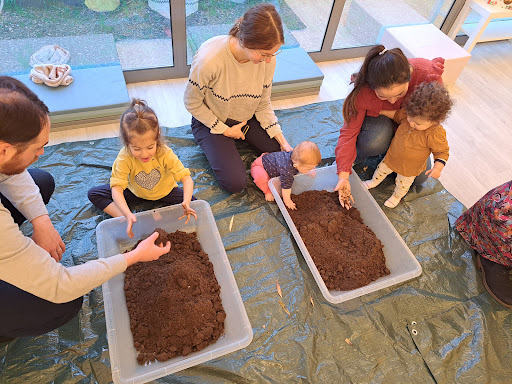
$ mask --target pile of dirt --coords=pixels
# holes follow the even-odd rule
[[[290,215],[319,271],[321,276],[329,290],[352,290],[366,285],[382,276],[389,275],[390,271],[386,267],[382,244],[373,231],[363,223],[358,210],[353,207],[348,211],[339,204],[337,192],[317,191],[307,191],[297,195],[292,195],[292,200],[296,203],[297,210],[288,210]]]
[[[180,355],[184,356],[202,349],[215,342],[224,332],[225,315],[220,297],[220,287],[214,274],[214,269],[206,253],[202,250],[195,233],[187,233],[179,231],[168,233],[158,228],[159,236],[155,244],[171,242],[171,251],[155,261],[135,264],[126,269],[124,290],[130,319],[130,325],[134,341],[134,345],[138,353],[137,360],[139,364],[145,364],[151,361],[164,361]]]

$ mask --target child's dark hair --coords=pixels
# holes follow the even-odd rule
[[[436,82],[431,82],[427,83],[422,83],[418,85],[404,103],[404,108],[407,115],[413,117],[420,117],[427,120],[440,123],[445,120],[449,113],[453,104],[453,102],[444,86]]]
[[[132,99],[130,107],[122,114],[120,121],[120,134],[123,144],[127,147],[129,146],[131,138],[133,134],[142,135],[148,132],[155,132],[155,138],[158,147],[162,146],[164,143],[162,138],[158,119],[153,109],[147,105],[146,101],[134,98]]]
[[[321,155],[320,151],[318,147],[315,143],[306,140],[298,144],[293,150],[291,157],[292,162],[295,164],[299,164],[318,165],[321,161]],[[305,156],[307,156],[307,160],[303,160]]]
[[[249,49],[260,49],[269,50],[279,44],[284,44],[284,36],[281,18],[273,4],[262,3],[250,8],[242,17],[238,19],[228,34],[237,38],[242,46]]]
[[[386,50],[383,45],[376,45],[369,50],[359,71],[353,76],[354,88],[349,94],[345,100],[343,106],[343,117],[346,122],[357,116],[357,111],[355,107],[356,98],[363,86],[367,85],[374,90],[378,88],[386,88],[398,84],[403,84],[410,81],[411,73],[409,62],[401,50],[397,48]]]

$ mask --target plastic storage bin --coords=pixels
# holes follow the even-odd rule
[[[137,240],[149,236],[157,226],[169,232],[180,230],[186,232],[196,232],[198,240],[212,263],[216,277],[221,288],[220,295],[226,315],[225,324],[225,333],[213,344],[200,351],[184,356],[176,357],[165,362],[154,362],[144,366],[138,364],[129,323],[129,317],[124,292],[124,274],[120,274],[103,284],[103,291],[107,332],[112,374],[114,383],[144,383],[196,365],[243,348],[249,345],[253,336],[252,328],[249,321],[230,265],[209,204],[203,200],[191,201],[191,206],[197,213],[197,221],[192,218],[185,226],[184,219],[177,221],[183,212],[181,204],[136,214],[137,222],[133,227],[134,239],[130,239],[126,234],[126,221],[123,217],[105,220],[98,225],[96,231],[99,257],[110,257],[133,247]]]
[[[384,246],[383,250],[386,260],[386,266],[390,271],[390,275],[378,279],[363,287],[348,291],[329,291],[319,273],[316,266],[290,216],[280,196],[281,191],[279,178],[272,178],[269,182],[270,189],[310,269],[313,276],[326,300],[332,303],[340,303],[411,279],[420,275],[422,270],[420,265],[401,237],[363,184],[354,171],[350,176],[351,189],[355,202],[354,206],[357,207],[365,224],[372,229]],[[314,190],[322,190],[333,191],[337,183],[336,164],[318,169],[315,177],[301,174],[296,176],[292,189],[292,194],[299,194],[305,191]]]

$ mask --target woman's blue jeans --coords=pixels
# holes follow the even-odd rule
[[[366,116],[363,122],[361,131],[358,136],[356,144],[357,156],[355,162],[356,164],[363,163],[370,157],[374,156],[383,155],[387,152],[395,132],[396,124],[390,119],[382,115],[381,116],[375,117]],[[426,170],[418,176],[416,178],[413,185],[420,185],[424,183],[428,177],[425,173]],[[431,162],[429,157],[426,169],[431,169]]]

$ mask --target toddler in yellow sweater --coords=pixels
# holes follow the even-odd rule
[[[157,201],[169,204],[182,204],[184,214],[180,219],[186,216],[188,221],[191,215],[197,219],[196,213],[190,206],[191,200],[196,200],[193,196],[193,183],[189,169],[184,167],[180,160],[168,146],[163,141],[158,119],[154,111],[143,100],[133,99],[130,107],[121,116],[120,129],[120,135],[124,145],[113,164],[110,184],[95,187],[89,190],[88,197],[94,205],[113,217],[125,216],[127,220],[127,233],[129,237],[133,237],[132,225],[138,220],[128,206],[128,202],[138,202],[144,200]],[[183,189],[176,187],[180,180],[183,184]]]

